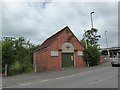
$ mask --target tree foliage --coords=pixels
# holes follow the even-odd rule
[[[93,46],[89,44],[88,43],[88,48],[86,49],[87,48],[84,49],[85,55],[83,57],[86,62],[86,64],[89,64],[91,66],[99,64],[100,57],[100,53],[96,46],[95,45]]]
[[[92,30],[89,30],[85,31],[84,36],[83,34],[84,38],[82,39],[86,40],[87,45],[89,43],[91,45],[100,46],[98,44],[99,38],[102,36],[98,35],[97,34],[98,29],[92,28],[90,29]]]
[[[83,57],[86,62],[87,66],[88,64],[92,66],[98,64],[100,59],[100,52],[98,46],[99,46],[98,42],[100,37],[102,36],[98,35],[97,36],[97,32],[98,30],[94,28],[93,28],[90,30],[85,31],[84,35],[82,36],[84,36],[82,40],[81,41],[82,45],[84,48],[84,56]]]
[[[30,72],[28,71],[32,70],[32,54],[35,48],[35,46],[31,43],[30,43],[29,39],[28,41],[24,39],[26,38],[22,37],[21,37],[17,39],[18,38],[4,37],[2,41],[2,70],[4,74],[5,68],[5,64],[9,65],[8,66],[8,75],[19,74],[26,72]],[[15,69],[15,73],[14,71]]]
[[[5,64],[9,65],[8,66],[8,69],[11,67],[9,66],[15,62],[14,51],[14,47],[13,49],[14,42],[13,38],[4,38],[4,40],[2,42],[2,68],[4,73],[5,68]]]

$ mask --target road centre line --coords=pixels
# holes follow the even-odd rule
[[[89,83],[89,85],[92,85],[105,80],[112,78],[112,77],[116,75],[112,75],[106,78],[94,81]]]
[[[3,87],[6,88],[13,88],[19,86],[23,86],[31,84],[32,83],[23,83],[25,84],[20,84],[13,86]]]
[[[49,80],[50,79],[46,79],[44,80],[39,81],[41,82],[45,82]]]
[[[72,74],[72,75],[67,76],[67,77],[71,77],[76,76]]]
[[[78,74],[73,74],[68,76],[64,76],[56,78],[54,79],[60,79],[72,77],[76,75],[80,75],[92,72],[101,70],[102,68],[98,68],[98,69],[91,70],[86,72],[76,73]],[[102,69],[105,69],[109,67],[105,67]]]
[[[32,83],[26,83],[22,84],[18,84],[18,85],[5,87],[6,88],[10,88],[18,86],[23,86],[31,84]],[[49,80],[50,79],[46,79],[44,80],[39,81],[41,82],[45,82]]]
[[[101,69],[96,69],[93,71],[99,71]]]
[[[86,72],[90,72],[102,70],[109,68],[109,66],[107,67],[99,68],[92,70]]]
[[[96,69],[85,72],[81,72],[81,73],[74,74],[67,76],[59,77],[54,79],[61,79],[69,77],[72,77],[76,75],[80,75],[92,72],[101,70],[102,68],[98,69]],[[105,69],[109,67],[104,67],[104,69]]]
[[[89,72],[93,72],[93,70],[89,70],[91,71],[86,71]]]
[[[104,70],[105,69],[106,69],[106,67],[104,68],[100,68]]]
[[[82,73],[78,73],[81,75],[85,74],[85,72],[80,72]]]
[[[27,83],[23,84],[19,84],[18,86],[23,86],[31,84],[32,83]]]
[[[102,69],[106,69],[110,67],[111,66],[107,66],[107,67],[100,68]]]

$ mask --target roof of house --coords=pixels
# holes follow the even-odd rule
[[[35,51],[35,52],[48,47],[49,46],[53,43],[56,38],[57,40],[57,38],[61,33],[62,32],[67,29],[71,31],[70,32],[74,35],[71,30],[70,30],[68,26],[66,26],[66,27],[56,33],[55,34],[48,38],[39,46],[37,48]],[[76,39],[79,41],[77,38]],[[75,35],[75,37],[76,37],[76,36]]]

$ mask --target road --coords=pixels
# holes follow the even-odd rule
[[[2,75],[0,75],[0,90],[2,89]]]
[[[23,83],[15,85],[6,86],[5,88],[118,88],[118,67],[114,67],[108,66],[106,67],[94,68],[92,69],[91,67],[91,69],[80,72],[76,72],[74,73],[68,74],[61,76],[52,78],[48,77],[44,79],[40,80],[42,79],[39,78],[36,80],[27,81]]]

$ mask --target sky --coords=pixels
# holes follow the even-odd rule
[[[91,29],[90,12],[94,11],[95,13],[92,14],[93,20],[93,27],[98,29],[98,34],[101,35],[99,42],[101,48],[105,48],[107,47],[106,44],[105,31],[107,31],[107,37],[108,47],[114,47],[118,46],[118,2],[75,2],[71,1],[61,2],[56,2],[51,0],[47,1],[46,0],[41,2],[40,1],[36,2],[2,2],[2,14],[0,11],[0,16],[2,15],[2,37],[8,36],[15,37],[17,38],[22,36],[29,40],[34,44],[36,45],[40,44],[39,45],[45,40],[54,34],[59,31],[67,25],[80,41],[83,38],[84,30],[88,30]]]

